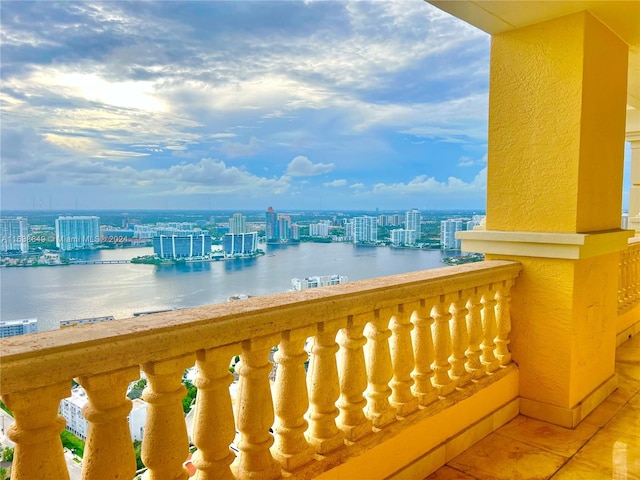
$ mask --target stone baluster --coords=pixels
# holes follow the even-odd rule
[[[369,341],[365,347],[368,371],[367,406],[366,412],[375,427],[381,427],[395,420],[396,416],[396,409],[390,405],[389,398],[392,392],[389,384],[393,375],[389,344],[389,338],[392,334],[388,327],[389,318],[381,315],[379,310],[375,310],[373,318],[368,324],[364,332]]]
[[[148,469],[145,480],[177,480],[186,479],[190,476],[183,464],[187,459],[189,452],[189,445],[182,403],[186,390],[182,382],[184,370],[193,365],[194,361],[193,355],[182,356],[143,364],[142,368],[146,375],[148,382],[142,394],[142,399],[148,403],[147,416],[142,445],[142,460]]]
[[[195,480],[231,480],[235,479],[229,467],[235,457],[229,446],[235,438],[235,424],[229,387],[233,380],[233,376],[229,370],[230,358],[237,353],[240,347],[238,343],[196,352],[197,368],[198,372],[193,383],[198,389],[194,413],[192,436],[193,442],[197,449],[192,458],[192,463],[197,469]]]
[[[14,457],[12,465],[11,478],[15,480],[68,480],[69,476],[59,435],[64,429],[65,422],[63,417],[58,414],[60,401],[70,395],[71,382],[69,381],[31,390],[7,394],[2,396],[2,400],[12,412],[16,422],[8,429],[7,435],[15,444]]]
[[[447,295],[440,295],[439,301],[435,303],[432,313],[434,320],[432,327],[432,331],[434,342],[434,384],[440,396],[445,396],[453,392],[457,385],[450,379],[449,372],[451,366],[449,362],[449,357],[451,354],[451,340],[449,322],[451,315],[449,312],[450,301]]]
[[[629,282],[630,253],[628,249],[622,252],[621,257],[621,263],[620,270],[622,277],[620,284],[622,291],[622,301],[623,305],[628,303],[630,299]]]
[[[627,249],[626,262],[626,266],[625,270],[626,274],[625,288],[626,294],[626,303],[631,304],[634,302],[634,270],[635,256],[633,251]]]
[[[622,251],[619,256],[618,279],[618,308],[622,308],[625,304],[625,296],[624,273],[624,259],[627,252]]]
[[[496,355],[499,361],[500,365],[504,366],[511,362],[511,354],[509,349],[511,326],[510,308],[511,296],[511,289],[514,284],[514,280],[505,280],[498,288],[496,294],[497,303],[496,308],[497,336],[495,341],[496,345]]]
[[[493,289],[493,285],[489,285],[488,289],[482,294],[482,305],[483,303],[482,316],[483,331],[482,354],[481,359],[486,368],[486,372],[490,373],[496,371],[500,365],[494,354],[495,346],[494,340],[497,334],[497,329],[495,311],[496,300],[495,299],[495,292]]]
[[[634,247],[631,251],[631,278],[630,282],[631,290],[631,298],[634,303],[638,301],[638,297],[640,292],[638,290],[640,287],[640,249]]]
[[[338,419],[338,426],[344,433],[346,438],[352,441],[356,441],[372,432],[372,422],[363,414],[366,406],[366,401],[363,394],[367,387],[367,374],[363,348],[366,343],[366,339],[363,334],[366,315],[348,316],[347,327],[341,330],[338,337],[338,342],[341,347],[337,355],[340,377],[340,388],[341,394],[338,404],[340,411]]]
[[[466,366],[467,361],[466,350],[469,345],[469,337],[467,329],[466,318],[468,311],[466,307],[468,293],[463,291],[458,291],[454,297],[449,310],[452,315],[452,319],[450,323],[450,328],[452,347],[452,352],[450,358],[451,368],[450,373],[451,377],[456,383],[456,387],[462,387],[468,383],[471,379],[471,373],[467,371]]]
[[[94,376],[77,378],[76,381],[85,389],[89,401],[83,408],[83,414],[88,423],[87,437],[85,445],[82,475],[83,480],[110,478],[133,478],[137,469],[136,462],[128,420],[128,415],[132,407],[132,402],[126,396],[127,388],[129,384],[139,378],[140,374],[138,366]]]
[[[634,301],[634,286],[635,280],[634,276],[635,264],[635,257],[634,253],[631,249],[627,249],[625,257],[625,269],[624,267],[625,275],[624,287],[625,293],[625,304],[632,304]]]
[[[471,374],[472,379],[477,379],[485,375],[485,367],[481,360],[482,351],[480,345],[483,339],[483,331],[481,315],[481,311],[483,306],[481,302],[481,295],[478,290],[478,287],[474,287],[470,293],[467,305],[468,309],[468,313],[466,318],[469,337],[469,343],[466,355],[468,360],[466,367]]]
[[[392,392],[391,399],[391,403],[396,409],[397,415],[406,416],[419,408],[419,403],[418,398],[414,396],[411,389],[414,383],[411,374],[414,368],[415,362],[411,336],[411,332],[414,327],[410,321],[404,305],[400,304],[397,308],[397,312],[391,316],[390,327],[392,334],[390,341],[390,354],[392,362],[393,374],[391,385]]]
[[[420,405],[425,406],[437,400],[438,396],[436,389],[433,387],[432,380],[434,373],[431,367],[434,360],[434,351],[431,325],[434,321],[431,314],[432,303],[428,303],[421,299],[419,308],[412,313],[411,320],[414,326],[414,330],[412,336],[415,359],[415,366],[412,376],[415,382],[413,388],[413,392],[419,400]]]
[[[309,404],[309,400],[306,383],[305,363],[309,356],[304,349],[306,339],[315,333],[312,329],[299,329],[282,332],[280,342],[274,358],[278,365],[276,373],[274,389],[275,422],[274,427],[275,441],[271,450],[274,457],[280,464],[284,470],[292,471],[314,459],[314,450],[306,441],[305,434],[308,424],[304,417]]]
[[[278,335],[265,337],[243,341],[241,358],[237,370],[239,374],[239,381],[236,414],[237,427],[240,435],[238,445],[239,453],[235,461],[232,465],[232,471],[240,480],[257,478],[268,480],[279,478],[281,474],[280,466],[271,455],[270,448],[275,440],[269,430],[273,426],[274,417],[273,402],[271,394],[269,377],[273,367],[269,360],[271,347],[279,341]]]
[[[336,403],[340,395],[340,390],[336,359],[336,353],[339,348],[335,340],[338,328],[337,322],[322,322],[317,325],[317,329],[311,349],[311,354],[307,377],[310,402],[308,413],[309,427],[307,434],[308,441],[314,446],[317,453],[324,454],[334,450],[344,444],[344,433],[336,427],[336,418],[339,413]]]

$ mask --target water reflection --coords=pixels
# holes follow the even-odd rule
[[[246,258],[244,259],[240,259],[228,260],[224,261],[224,272],[231,272],[240,271],[252,267],[256,264],[257,258]]]

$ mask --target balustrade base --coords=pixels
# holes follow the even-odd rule
[[[420,407],[421,406],[427,406],[435,402],[438,398],[438,393],[435,389],[428,393],[420,393],[416,394],[414,391],[414,394],[418,399]]]
[[[456,383],[452,381],[452,382],[449,383],[444,385],[436,385],[435,387],[437,391],[439,397],[444,397],[452,393],[456,390]]]
[[[470,382],[472,377],[470,373],[466,373],[466,374],[458,376],[454,375],[452,375],[454,381],[456,385],[456,387],[461,388],[463,387]]]
[[[308,463],[314,459],[315,453],[312,448],[308,448],[301,452],[295,454],[289,455],[284,455],[277,452],[271,452],[274,458],[281,466],[285,471],[291,472],[298,469],[304,465]]]
[[[352,445],[347,444],[342,464],[318,476],[314,480],[333,480],[351,478],[412,480],[418,478],[424,478],[448,461],[519,414],[519,401],[518,396],[519,374],[518,367],[512,364],[501,368],[494,374],[472,382],[448,396],[406,417],[400,422],[395,422]]]
[[[280,465],[274,462],[274,463],[263,469],[259,470],[245,470],[235,463],[231,465],[231,470],[237,480],[275,480],[281,478],[281,469]]]
[[[414,399],[408,402],[400,403],[393,403],[394,408],[395,406],[397,416],[404,417],[418,410],[419,408],[419,402],[418,398],[414,398]]]
[[[372,422],[368,420],[361,424],[352,426],[340,426],[341,431],[344,433],[345,439],[354,442],[372,433]]]
[[[520,413],[533,418],[551,423],[567,428],[574,428],[617,388],[618,382],[617,374],[613,374],[599,386],[586,396],[582,401],[572,408],[567,408],[555,405],[547,404],[523,397],[520,400]]]
[[[321,455],[326,454],[344,445],[344,436],[341,430],[339,433],[330,438],[326,439],[318,439],[309,437],[307,440],[314,447],[316,452]]]
[[[467,367],[467,371],[470,373],[471,377],[472,380],[476,380],[481,378],[486,374],[486,370],[483,365],[482,367],[474,368]]]
[[[396,420],[396,412],[395,408],[391,408],[391,409],[381,413],[377,413],[367,412],[367,416],[369,417],[372,422],[373,426],[377,428],[381,428]]]
[[[627,328],[625,328],[617,334],[616,341],[616,348],[628,340],[632,337],[640,334],[640,321],[634,324],[633,324]]]

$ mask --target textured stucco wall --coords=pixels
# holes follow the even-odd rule
[[[492,41],[487,212],[487,229],[496,230],[552,232],[585,232],[618,228],[620,219],[624,137],[627,46],[588,12],[580,13],[494,36]]]

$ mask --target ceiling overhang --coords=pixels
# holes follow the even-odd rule
[[[520,28],[585,10],[589,11],[598,18],[629,45],[629,69],[627,102],[631,109],[640,110],[640,0],[608,1],[581,1],[549,0],[533,1],[511,0],[494,1],[456,0],[436,0],[428,2],[448,13],[492,35]]]

